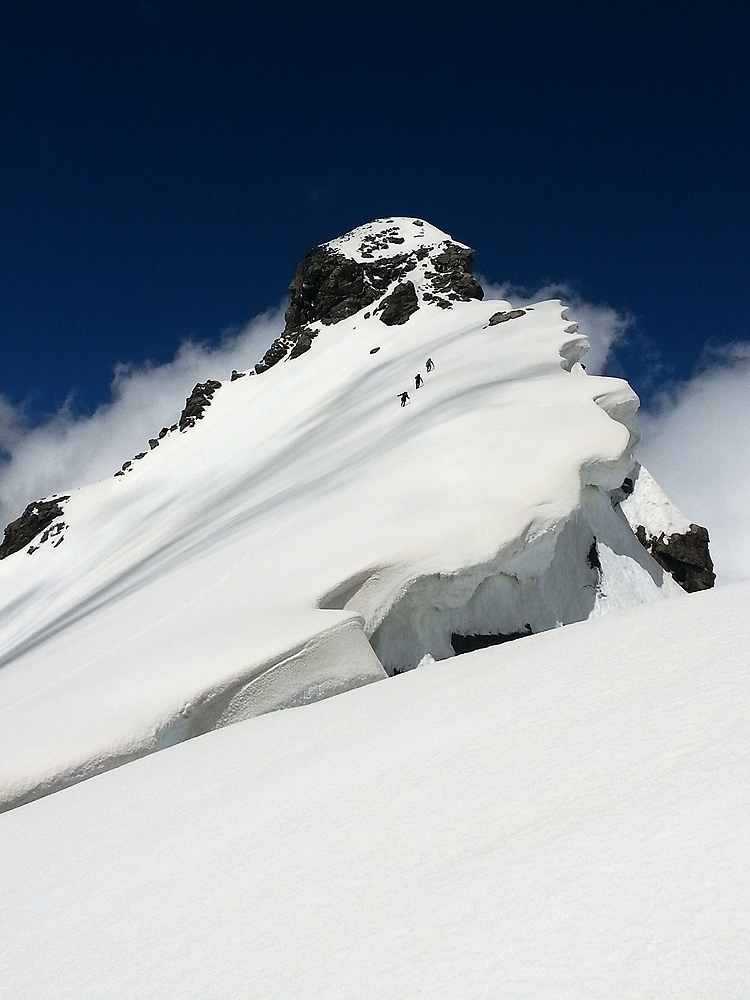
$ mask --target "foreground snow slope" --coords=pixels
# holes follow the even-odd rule
[[[636,396],[622,380],[588,376],[576,361],[588,345],[557,302],[546,302],[491,325],[506,304],[459,297],[482,292],[464,268],[471,252],[417,219],[371,225],[335,243],[336,260],[355,270],[366,253],[382,286],[364,291],[366,306],[330,325],[316,320],[293,331],[311,348],[299,358],[284,340],[276,367],[220,385],[196,426],[168,433],[117,477],[73,492],[51,534],[0,561],[0,808],[6,808],[201,732],[278,707],[308,702],[416,665],[427,652],[439,660],[452,655],[452,634],[535,632],[681,592],[636,540],[625,518],[608,497],[634,466]],[[412,314],[386,326],[383,295],[407,284],[388,277],[406,250]],[[400,391],[411,390],[411,404],[399,406]],[[332,251],[317,249],[324,264]],[[415,392],[416,372],[426,383]]]
[[[253,719],[166,750],[0,816],[0,994],[16,999],[182,998],[500,998],[746,998],[750,993],[750,615],[750,585],[739,585],[672,602],[661,602],[470,654],[302,708]]]

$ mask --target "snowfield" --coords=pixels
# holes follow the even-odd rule
[[[227,724],[279,708],[304,704],[413,668],[425,657],[453,657],[452,637],[540,632],[662,598],[686,596],[636,539],[625,516],[609,496],[635,467],[637,396],[621,379],[588,376],[579,361],[588,345],[557,300],[496,320],[508,303],[445,299],[441,260],[467,249],[420,220],[394,219],[368,225],[329,245],[347,261],[392,266],[401,254],[411,254],[414,313],[400,325],[385,325],[374,303],[330,325],[313,321],[306,330],[311,349],[266,371],[222,383],[196,426],[166,432],[114,478],[72,492],[52,532],[0,561],[0,808],[10,808],[124,762]],[[392,293],[399,277],[378,291]]]
[[[0,995],[16,1000],[144,1000],[148,998],[426,998],[603,998],[639,1000],[694,997],[744,1000],[750,993],[750,585],[742,584],[675,600],[658,602],[438,663],[310,705],[245,721],[162,751],[0,816]]]

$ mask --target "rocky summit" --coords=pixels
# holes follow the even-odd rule
[[[455,302],[483,299],[483,290],[472,274],[475,251],[455,241],[423,220],[407,218],[391,218],[367,223],[334,240],[311,249],[299,265],[289,288],[291,299],[285,315],[285,328],[254,369],[258,375],[287,357],[294,359],[309,350],[321,327],[334,324],[369,308],[386,325],[402,325],[422,306],[449,310]]]

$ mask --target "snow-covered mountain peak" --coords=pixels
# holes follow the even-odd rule
[[[369,261],[389,259],[395,256],[415,254],[420,251],[424,257],[424,247],[428,252],[453,244],[469,249],[453,240],[450,236],[434,226],[420,219],[404,217],[394,217],[385,219],[378,219],[355,228],[348,233],[324,244],[330,250],[361,263]]]
[[[361,313],[364,320],[374,317],[387,326],[403,326],[420,308],[449,310],[457,303],[483,299],[483,290],[471,273],[475,251],[422,220],[407,218],[390,218],[365,224],[344,235],[310,250],[300,264],[289,287],[291,300],[285,316],[285,329],[254,368],[259,375],[285,358],[293,359],[308,351],[323,327],[330,326]]]
[[[473,251],[430,226],[420,246],[415,220],[386,220],[308,252],[294,276],[284,331],[249,377],[197,384],[177,422],[161,431],[112,478],[32,505],[6,529],[0,559],[0,810],[133,758],[249,716],[314,700],[488,643],[501,642],[683,592],[671,575],[673,563],[694,558],[702,540],[694,531],[687,549],[660,538],[667,550],[660,564],[639,541],[619,504],[635,467],[637,397],[625,381],[589,375],[576,363],[587,343],[557,300],[517,310],[502,302],[485,302],[471,271]]]

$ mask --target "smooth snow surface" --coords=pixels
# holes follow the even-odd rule
[[[0,995],[15,1000],[126,1000],[248,997],[293,1000],[540,998],[745,1000],[750,993],[750,585],[739,585],[622,612],[442,662],[309,706],[246,721],[184,743],[0,816]]]
[[[557,301],[539,303],[520,317],[489,327],[502,302],[456,301],[448,310],[424,300],[405,325],[388,327],[367,310],[331,326],[321,326],[309,352],[266,371],[223,384],[194,428],[169,434],[119,476],[76,491],[63,507],[62,531],[0,561],[0,809],[9,807],[188,737],[274,708],[306,703],[417,665],[428,654],[439,660],[452,655],[451,633],[535,632],[682,592],[641,547],[608,496],[635,465],[637,396],[619,379],[587,376],[578,362],[588,344]],[[425,245],[429,252],[410,274],[418,290],[433,253],[442,252],[450,237],[431,227],[402,219],[381,221],[337,242],[344,253],[387,257]],[[402,409],[398,394],[407,389],[411,403]],[[426,384],[415,390],[417,372]]]

